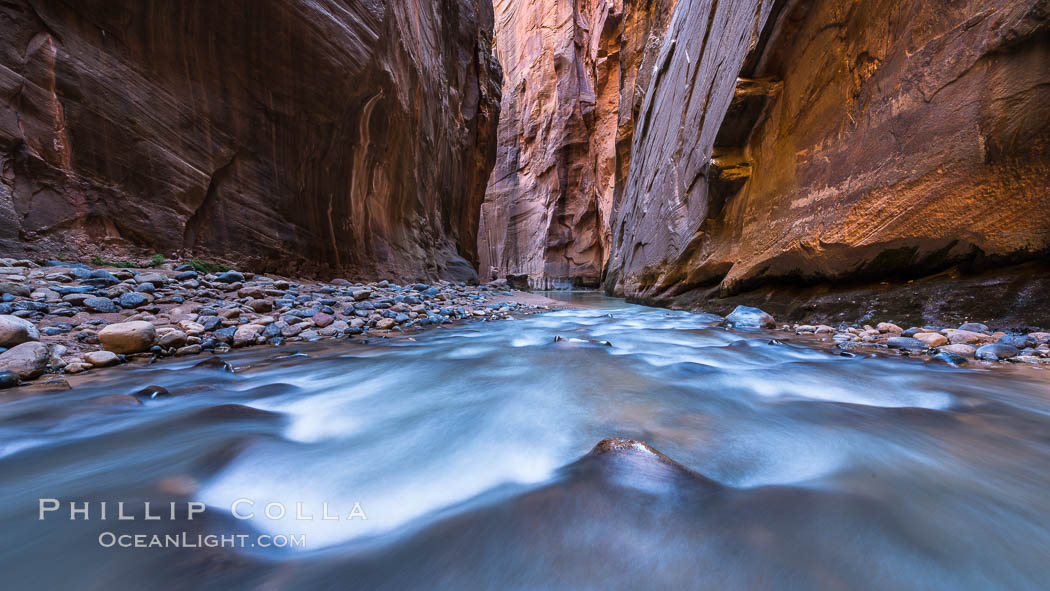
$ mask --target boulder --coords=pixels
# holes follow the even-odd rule
[[[977,349],[971,345],[961,344],[951,344],[938,347],[938,351],[950,353],[963,357],[970,358],[974,357]]]
[[[142,352],[147,350],[154,345],[157,337],[154,325],[149,322],[140,320],[107,325],[98,334],[99,339],[105,349],[113,352],[122,354]]]
[[[724,323],[730,326],[736,327],[757,328],[775,328],[776,325],[774,317],[760,309],[741,305],[739,305],[725,318]]]
[[[139,284],[150,283],[156,286],[162,286],[169,281],[165,275],[158,273],[142,273],[135,276],[135,282]]]
[[[140,293],[131,292],[122,294],[119,298],[118,301],[121,306],[126,309],[139,307],[147,303],[148,298]]]
[[[248,323],[237,327],[233,335],[233,346],[238,347],[247,346],[255,344],[264,327],[260,325]]]
[[[968,363],[968,358],[947,351],[942,351],[935,354],[931,360],[939,362],[955,367],[959,367]]]
[[[323,312],[318,312],[311,317],[312,320],[317,327],[323,328],[333,323],[334,317],[330,315]]]
[[[173,347],[181,347],[186,343],[188,336],[185,332],[178,330],[172,330],[159,336],[156,342],[156,344],[166,349]]]
[[[917,333],[912,337],[925,343],[928,347],[933,348],[949,344],[948,338],[938,333],[930,332],[926,332],[924,333]]]
[[[244,281],[244,275],[236,271],[225,271],[227,272],[222,272],[216,275],[213,281],[217,283],[222,283],[231,284]]]
[[[0,370],[0,389],[4,389],[20,385],[20,380],[17,374],[9,370]]]
[[[920,351],[928,348],[926,343],[914,337],[892,337],[887,340],[887,346],[891,348],[913,351]]]
[[[899,326],[891,323],[883,322],[877,325],[876,328],[880,333],[894,333],[899,334],[903,332],[903,329]]]
[[[972,331],[958,329],[960,330],[948,330],[946,336],[951,344],[972,344],[986,342],[990,337],[987,335]]]
[[[50,358],[50,353],[47,346],[40,342],[30,341],[18,345],[0,354],[0,371],[6,370],[12,372],[22,380],[26,380],[36,378],[43,373]]]
[[[251,299],[247,304],[252,310],[258,313],[266,313],[272,311],[273,307],[273,303],[271,301],[264,299]]]
[[[39,333],[34,324],[24,319],[15,316],[7,315],[0,315],[0,347],[9,347],[31,341],[35,341],[39,340]]]
[[[1019,353],[1018,349],[1012,346],[997,343],[993,343],[982,346],[976,350],[975,358],[990,361],[995,361],[1008,359],[1017,356]]]
[[[119,359],[117,355],[110,351],[101,350],[103,351],[93,351],[84,354],[84,359],[89,363],[96,367],[104,367],[118,363]]]
[[[110,299],[106,297],[100,297],[96,296],[87,298],[83,301],[82,305],[90,311],[98,313],[112,313],[119,312],[120,308]]]

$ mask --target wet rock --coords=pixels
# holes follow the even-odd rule
[[[949,343],[948,339],[944,336],[938,333],[928,332],[917,333],[912,337],[923,342],[930,348],[934,348],[945,345]]]
[[[378,320],[375,325],[377,329],[385,330],[393,328],[396,324],[395,320],[391,318],[383,318]]]
[[[371,298],[373,291],[366,289],[356,290],[352,292],[352,296],[355,301],[363,301]]]
[[[220,420],[261,419],[267,419],[272,420],[281,418],[281,414],[238,404],[223,404],[207,408],[197,413],[198,417],[207,419]]]
[[[66,379],[56,378],[47,379],[33,383],[27,386],[24,386],[19,389],[19,394],[30,394],[28,395],[61,392],[72,390],[72,387]]]
[[[198,369],[218,369],[222,371],[233,373],[234,371],[232,366],[220,357],[216,356],[212,356],[193,365],[193,368]]]
[[[110,298],[96,296],[87,298],[83,302],[83,306],[91,311],[99,313],[112,313],[119,312],[120,309]]]
[[[988,326],[980,323],[965,323],[959,326],[959,330],[987,334],[989,330]]]
[[[90,399],[88,402],[91,406],[100,407],[104,407],[129,408],[142,406],[142,402],[133,396],[122,394],[110,394]]]
[[[895,324],[883,322],[876,325],[876,330],[880,333],[895,333],[899,334],[903,332],[903,329],[899,326]]]
[[[117,364],[119,360],[118,356],[114,353],[110,351],[92,351],[84,354],[84,359],[89,363],[96,367],[105,367],[111,365]]]
[[[730,326],[737,327],[766,328],[775,328],[776,324],[773,316],[757,308],[739,305],[725,318],[724,323]]]
[[[920,351],[924,350],[928,347],[926,343],[913,337],[892,337],[887,339],[886,343],[889,348],[913,351]]]
[[[718,487],[716,483],[673,460],[644,442],[626,438],[614,437],[601,440],[581,461],[584,465],[591,464],[599,469],[608,476],[615,476],[620,484],[631,485],[633,480],[643,485],[653,482],[654,478],[673,477],[696,481],[706,486]]]
[[[39,340],[39,332],[33,323],[18,317],[9,315],[0,315],[0,346],[5,347],[9,347],[26,342]]]
[[[149,350],[154,344],[157,338],[155,326],[149,322],[140,320],[113,324],[106,326],[98,333],[98,337],[104,348],[115,353],[135,353]]]
[[[975,358],[990,361],[995,361],[1008,359],[1017,356],[1019,353],[1018,349],[1012,346],[996,343],[985,345],[976,350]]]
[[[9,370],[0,370],[0,389],[4,389],[16,386],[18,386],[20,382],[19,376],[15,373]]]
[[[134,396],[139,399],[153,400],[153,399],[169,397],[171,396],[170,392],[164,387],[155,385],[150,385],[134,393]]]
[[[33,379],[43,374],[50,358],[50,353],[47,346],[40,342],[30,341],[15,346],[0,354],[0,371],[5,370],[12,372],[23,380]]]

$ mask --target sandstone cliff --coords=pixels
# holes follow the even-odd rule
[[[658,73],[650,85],[633,140],[628,178],[614,208],[612,253],[606,286],[615,292],[656,301],[688,302],[713,295],[727,295],[774,282],[811,282],[913,277],[960,263],[999,263],[1037,259],[1050,249],[1050,5],[1044,0],[939,3],[924,1],[690,2],[680,0],[662,47]]]
[[[502,273],[527,273],[534,286],[566,281],[597,286],[609,248],[608,221],[613,198],[614,153],[620,86],[618,59],[624,9],[621,0],[496,0],[496,47],[504,72],[498,154],[483,207],[479,232],[480,271],[484,274],[493,266]]]
[[[475,274],[477,217],[494,157],[500,75],[491,53],[492,11],[487,0],[376,2],[321,0],[210,1],[86,0],[72,3],[17,0],[0,4],[0,169],[0,248],[7,255],[80,257],[123,250],[219,257],[261,269],[288,273],[338,269],[358,273],[467,278]]]

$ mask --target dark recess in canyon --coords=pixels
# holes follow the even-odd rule
[[[39,258],[169,254],[216,258],[252,269],[305,274],[337,272],[367,276],[472,278],[477,264],[476,231],[481,202],[494,156],[501,74],[491,52],[492,11],[487,1],[391,2],[271,0],[207,2],[14,0],[0,5],[0,168],[0,245],[6,254]]]

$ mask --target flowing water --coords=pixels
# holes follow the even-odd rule
[[[586,293],[573,299],[580,307],[512,321],[468,324],[400,339],[245,350],[222,356],[236,371],[195,358],[97,372],[69,391],[0,402],[0,518],[3,524],[0,570],[4,589],[687,589],[1046,589],[1050,577],[1050,372],[954,368],[878,355],[847,357],[797,343],[771,342],[772,332],[723,330],[714,316],[652,309]],[[151,540],[153,534],[201,541],[203,536],[303,536],[305,547],[124,548],[102,546],[122,535]],[[642,440],[683,466],[614,455],[586,456],[598,441],[612,436]],[[172,393],[134,406],[123,397],[151,384]],[[70,519],[70,503],[86,503],[89,519]],[[60,509],[40,514],[41,499],[56,499]],[[117,501],[134,520],[115,519]],[[188,503],[207,506],[188,521]],[[146,521],[146,501],[162,519]]]

